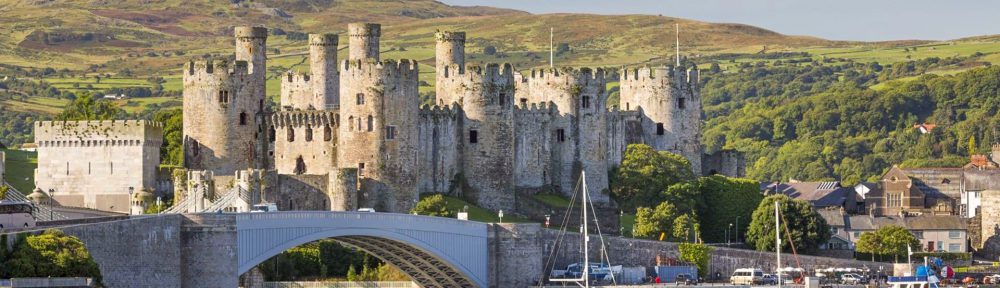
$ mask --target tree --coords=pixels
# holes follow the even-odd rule
[[[808,202],[791,198],[780,194],[769,196],[764,199],[753,213],[753,218],[746,236],[747,243],[762,251],[774,251],[775,245],[775,233],[774,202],[780,203],[780,211],[782,223],[782,250],[790,252],[791,244],[786,240],[790,237],[792,242],[799,253],[813,253],[823,244],[827,242],[831,236],[830,227],[822,217],[815,211]]]
[[[690,162],[682,156],[662,151],[657,151],[644,144],[629,144],[626,149],[621,165],[611,172],[611,193],[625,210],[630,211],[640,206],[651,207],[664,200],[662,193],[672,184],[693,179]]]
[[[696,213],[700,224],[702,236],[706,242],[725,243],[726,231],[730,224],[734,224],[735,231],[730,231],[729,237],[739,240],[742,232],[747,230],[739,226],[746,227],[751,215],[763,198],[759,190],[759,182],[750,179],[732,178],[719,175],[698,178],[697,184],[700,191]]]
[[[970,136],[968,142],[968,154],[969,156],[977,154],[976,153],[977,149],[976,145],[975,136],[973,135],[974,136]]]
[[[653,239],[658,238],[661,233],[665,233],[672,238],[673,232],[672,226],[675,220],[678,216],[675,206],[668,202],[662,202],[654,208],[641,207],[637,209],[634,227],[634,236],[642,238]]]
[[[3,184],[3,179],[0,179],[0,200],[2,200],[6,199],[6,196],[9,190],[9,187]]]
[[[898,260],[899,257],[907,255],[909,249],[920,248],[920,243],[912,233],[901,226],[894,225],[882,226],[874,232],[866,232],[861,235],[856,245],[856,251],[862,253],[867,253],[880,256],[890,256]]]
[[[123,109],[116,107],[113,103],[106,101],[96,101],[89,92],[83,92],[79,97],[65,107],[64,111],[59,114],[56,118],[65,121],[90,120],[110,120],[124,118],[127,114]]]
[[[697,267],[699,276],[704,277],[708,277],[710,256],[713,247],[700,243],[679,243],[678,248],[681,260],[693,264]]]
[[[696,243],[700,237],[700,226],[695,218],[692,214],[684,214],[674,219],[672,227],[673,229],[672,233],[673,239],[677,239],[685,242]]]
[[[441,194],[435,194],[421,199],[411,211],[413,213],[420,215],[443,217],[455,217],[454,212],[447,209],[447,202]]]
[[[719,64],[717,63],[712,63],[709,69],[709,72],[712,74],[717,74],[721,72],[721,68]]]
[[[161,164],[179,166],[183,166],[183,112],[181,109],[159,110],[151,119],[155,121],[163,124],[163,139],[160,152]]]
[[[98,265],[91,256],[84,245],[78,238],[67,235],[60,230],[50,229],[39,235],[28,236],[18,240],[12,253],[0,260],[0,278],[51,277],[91,277],[100,283],[101,275]]]

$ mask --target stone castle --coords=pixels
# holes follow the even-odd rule
[[[620,163],[627,144],[643,143],[687,157],[695,171],[701,172],[699,70],[669,67],[628,69],[620,71],[621,98],[618,108],[607,109],[607,73],[601,69],[540,69],[518,74],[510,64],[465,64],[465,32],[436,32],[436,105],[420,107],[418,65],[414,60],[380,60],[379,45],[382,28],[377,24],[350,24],[348,31],[348,59],[337,61],[338,35],[318,34],[309,35],[309,74],[290,72],[281,76],[281,108],[269,112],[265,98],[266,28],[241,26],[235,29],[236,46],[235,63],[190,62],[184,70],[184,143],[185,169],[210,171],[217,178],[245,169],[273,170],[270,191],[263,197],[288,207],[345,210],[371,206],[382,211],[409,211],[421,193],[443,192],[462,196],[492,210],[515,208],[517,191],[571,194],[583,170],[594,200],[608,202],[608,171]],[[315,190],[312,197],[297,197],[289,186]],[[331,180],[357,174],[357,181]],[[346,195],[333,195],[330,191],[357,191]]]

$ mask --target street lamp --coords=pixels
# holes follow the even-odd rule
[[[499,210],[498,215],[499,219],[499,223],[502,223],[502,218],[504,214],[502,210]]]
[[[132,186],[128,187],[128,192],[129,198],[128,196],[129,206],[129,215],[133,215],[134,213],[134,209],[135,203],[132,201],[134,201],[132,197],[134,192],[134,187],[130,187]]]
[[[50,188],[48,192],[49,192],[49,200],[50,212],[50,216],[49,220],[51,221],[54,220],[53,217],[53,208],[54,194],[55,190],[51,188]]]
[[[733,224],[731,223],[729,223],[729,225],[727,229],[727,247],[731,246],[730,245],[730,240],[729,231],[733,228]]]

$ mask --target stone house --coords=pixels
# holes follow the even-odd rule
[[[956,215],[925,215],[908,217],[894,216],[851,215],[832,209],[818,211],[831,227],[834,236],[828,244],[828,249],[843,248],[835,245],[845,239],[851,243],[851,250],[864,232],[873,232],[882,227],[893,225],[904,227],[912,233],[922,244],[919,251],[932,252],[942,251],[947,252],[957,252],[962,253],[970,251],[968,244],[968,221]],[[914,247],[916,252],[918,247]]]

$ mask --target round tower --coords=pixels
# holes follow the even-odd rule
[[[461,103],[462,99],[458,96],[459,92],[455,92],[453,87],[446,86],[450,82],[445,79],[456,74],[464,74],[465,53],[464,49],[466,36],[465,32],[456,32],[444,31],[435,33],[436,45],[435,57],[436,63],[436,96],[438,105],[449,105],[453,103]]]
[[[357,168],[360,187],[358,201],[359,207],[371,207],[381,211],[406,212],[414,206],[417,199],[417,153],[416,148],[419,117],[418,70],[416,62],[405,60],[397,61],[369,62],[358,60],[347,60],[340,66],[342,102],[340,108],[340,123],[337,138],[338,168]]]
[[[477,204],[492,210],[513,209],[515,203],[513,170],[514,166],[514,137],[513,100],[514,88],[513,69],[510,64],[488,64],[485,68],[477,66],[468,66],[463,75],[452,75],[460,80],[455,82],[453,86],[464,88],[455,92],[459,93],[465,118],[463,123],[461,148],[462,146],[463,173],[467,180],[469,191],[462,191]]]
[[[247,74],[248,69],[246,61],[237,61],[231,69],[229,63],[217,63],[210,61],[190,62],[184,71],[183,86],[184,163],[186,168],[198,170],[209,170],[222,175],[230,175],[238,169],[260,167],[260,156],[258,123],[259,103],[263,100],[252,96],[257,90],[252,76]]]
[[[349,43],[349,60],[360,60],[374,62],[379,61],[380,24],[368,23],[350,23],[348,27]]]
[[[336,109],[339,105],[339,74],[337,70],[337,51],[339,40],[338,36],[334,34],[310,34],[309,39],[311,80],[314,97],[313,107],[318,110]]]
[[[245,61],[249,64],[250,74],[264,76],[266,56],[266,49],[267,29],[263,27],[249,27],[244,26],[240,27],[236,27],[234,31],[236,40],[236,50],[235,57],[237,61]]]
[[[667,151],[681,155],[690,160],[694,173],[700,173],[702,152],[700,141],[700,119],[701,107],[697,81],[699,73],[696,69],[686,70],[670,67],[644,68],[635,69],[623,69],[621,73],[620,89],[620,109],[628,111],[639,111],[642,117],[642,137],[645,143],[657,150]]]

